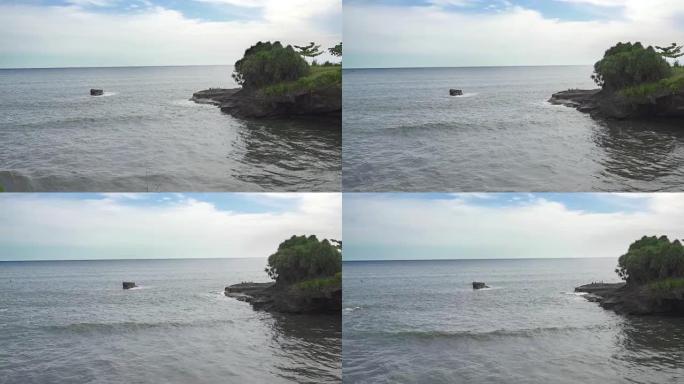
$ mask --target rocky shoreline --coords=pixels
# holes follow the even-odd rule
[[[666,292],[654,290],[649,285],[632,285],[624,283],[591,283],[575,288],[575,292],[586,293],[585,298],[592,302],[597,302],[602,308],[615,311],[617,313],[631,315],[669,315],[684,316],[684,289],[679,289],[671,290]]]
[[[260,310],[287,313],[304,313],[311,314],[340,313],[342,306],[342,290],[340,285],[328,289],[311,292],[300,289],[295,285],[279,285],[274,282],[264,283],[243,282],[226,287],[224,293],[228,297],[250,303],[255,310]]]
[[[581,112],[590,114],[593,118],[608,118],[622,120],[631,119],[660,117],[665,118],[684,118],[684,93],[663,91],[646,97],[627,97],[617,92],[610,92],[599,89],[588,90],[573,89],[553,94],[548,102],[555,105],[562,105],[576,109]]]
[[[320,116],[341,116],[342,104],[341,89],[336,87],[324,88],[326,89],[305,90],[277,95],[267,95],[259,91],[250,91],[240,88],[226,89],[218,88],[205,90],[194,93],[190,100],[198,103],[216,105],[223,112],[239,118],[264,118]]]

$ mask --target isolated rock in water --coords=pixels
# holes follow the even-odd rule
[[[90,95],[93,96],[99,96],[103,95],[103,90],[101,89],[91,89],[90,91]]]
[[[135,283],[136,282],[123,282],[123,289],[129,289],[137,287]]]
[[[473,282],[472,284],[474,289],[478,290],[476,289],[490,288],[483,282]]]
[[[463,91],[459,89],[450,89],[449,92],[450,96],[461,96],[463,95]]]

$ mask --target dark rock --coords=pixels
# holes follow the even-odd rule
[[[473,289],[479,290],[477,289],[490,288],[483,282],[474,282],[472,283]]]
[[[129,289],[137,287],[135,283],[136,282],[123,282],[123,289]]]
[[[90,95],[93,96],[100,96],[104,93],[102,89],[91,89],[90,91]]]
[[[556,93],[549,99],[549,103],[575,108],[580,112],[587,113],[596,118],[608,118],[621,120],[656,117],[679,118],[684,118],[684,93],[680,92],[663,91],[655,93],[647,97],[627,97],[618,92],[610,92],[599,89],[592,90],[570,90]]]
[[[258,91],[248,91],[240,88],[232,89],[212,89],[196,92],[190,100],[200,103],[212,104],[219,106],[222,112],[241,118],[268,118],[302,116],[341,116],[341,89],[336,87],[310,91],[300,91],[279,95],[268,95]]]
[[[684,289],[676,289],[669,291],[661,291],[655,290],[648,285],[642,285],[619,283],[612,284],[598,283],[592,283],[575,288],[575,292],[586,292],[585,297],[590,301],[599,303],[602,308],[612,310],[620,314],[637,315],[657,315],[655,314],[684,316]]]
[[[461,96],[463,95],[463,91],[459,89],[450,89],[449,92],[450,96]]]
[[[312,293],[299,290],[295,285],[278,285],[275,283],[253,283],[250,282],[231,285],[225,288],[225,295],[251,304],[255,310],[260,310],[289,313],[334,313],[341,312],[342,302],[342,290],[340,286],[332,287],[329,289]]]

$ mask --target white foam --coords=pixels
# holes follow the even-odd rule
[[[357,306],[352,308],[350,307],[344,308],[345,311],[351,312],[355,311],[359,309],[361,309],[361,307]]]
[[[456,96],[449,96],[449,98],[464,98],[473,97],[479,94],[477,93],[464,93],[464,94]]]

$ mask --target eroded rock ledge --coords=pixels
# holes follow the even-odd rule
[[[637,315],[667,315],[684,316],[684,289],[676,289],[665,291],[656,290],[647,285],[630,285],[623,283],[605,284],[607,283],[592,283],[575,288],[575,292],[581,292],[588,293],[584,296],[590,301],[599,303],[602,308],[612,310],[620,314]]]
[[[300,289],[296,285],[282,286],[275,283],[259,283],[246,282],[225,287],[224,295],[250,303],[254,309],[287,313],[341,313],[342,295],[341,286],[332,287],[314,292]]]
[[[553,94],[548,102],[555,105],[562,105],[574,108],[581,112],[588,113],[595,118],[630,119],[659,117],[668,118],[684,118],[684,93],[663,91],[642,97],[627,97],[617,92],[609,92],[600,89],[588,90],[571,89]]]
[[[266,118],[308,116],[341,116],[342,105],[341,88],[331,87],[312,91],[300,91],[287,93],[279,95],[268,95],[258,91],[248,91],[241,88],[229,89],[210,89],[197,92],[193,94],[192,101],[219,106],[222,112],[241,118]]]

